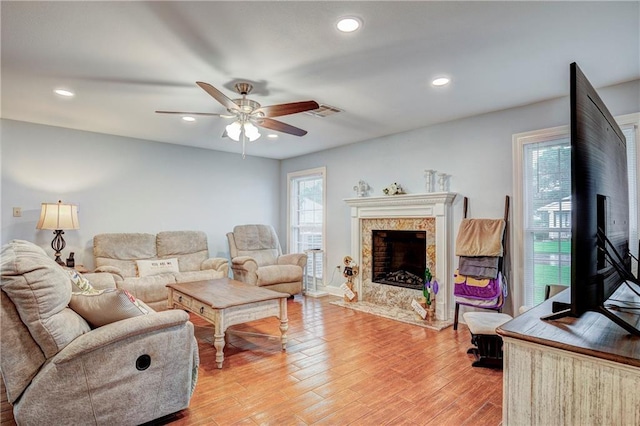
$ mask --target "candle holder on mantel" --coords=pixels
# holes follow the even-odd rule
[[[433,177],[436,172],[436,170],[427,169],[426,171],[425,169],[425,189],[427,193],[429,193],[433,192],[434,188],[434,181]]]
[[[450,175],[448,175],[445,173],[438,173],[438,178],[439,188],[440,192],[448,192],[448,183]]]

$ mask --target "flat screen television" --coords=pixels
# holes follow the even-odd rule
[[[640,336],[640,331],[615,313],[607,301],[620,286],[632,278],[629,245],[629,202],[626,140],[620,128],[597,93],[575,62],[570,65],[571,153],[571,200],[572,204],[571,223],[571,303],[553,302],[553,314],[544,319],[556,319],[567,315],[578,317],[588,311],[598,312],[615,322],[631,334]]]

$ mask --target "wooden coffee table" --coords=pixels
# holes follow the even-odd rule
[[[290,295],[255,286],[245,284],[241,282],[227,278],[185,283],[168,284],[168,307],[182,309],[189,311],[214,325],[214,346],[216,350],[216,363],[218,368],[222,368],[224,358],[225,334],[227,327],[273,316],[280,318],[280,326],[282,350],[286,350],[288,324],[287,311],[287,299]]]

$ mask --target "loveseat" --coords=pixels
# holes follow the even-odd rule
[[[143,301],[155,310],[167,310],[167,299],[168,295],[167,284],[215,279],[228,277],[229,263],[226,258],[210,258],[206,233],[199,231],[165,231],[157,234],[139,233],[107,233],[93,236],[93,251],[96,265],[95,272],[107,272],[113,274],[118,288],[127,290],[134,296]]]
[[[181,410],[188,406],[197,379],[198,351],[193,325],[183,310],[156,312],[120,289],[94,290],[83,278],[98,276],[89,274],[82,278],[75,271],[62,268],[39,247],[26,241],[15,240],[1,247],[0,324],[2,335],[0,342],[0,367],[8,401],[13,407],[14,417],[18,425],[138,425]]]

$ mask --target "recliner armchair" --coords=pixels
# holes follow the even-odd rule
[[[293,295],[302,292],[303,273],[307,262],[307,255],[303,253],[283,254],[278,238],[273,227],[269,225],[259,225],[253,224],[235,226],[233,232],[227,233],[233,274],[234,279],[246,283]]]
[[[198,349],[189,315],[181,310],[155,312],[147,306],[144,310],[92,329],[87,319],[69,307],[75,297],[84,297],[85,293],[71,293],[74,286],[69,274],[39,247],[26,241],[15,240],[1,248],[0,312],[1,316],[0,367],[9,403],[13,406],[14,417],[18,425],[89,425],[138,425],[181,410],[188,406],[197,379]],[[135,303],[126,292],[117,305],[107,305],[102,313],[109,315]],[[100,296],[123,291],[113,288],[104,291]],[[97,309],[91,309],[90,316],[100,313]]]

